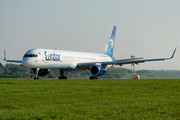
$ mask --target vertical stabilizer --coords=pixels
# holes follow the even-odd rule
[[[107,44],[106,47],[104,54],[109,55],[107,56],[113,57],[113,53],[115,41],[115,40],[116,26],[113,26],[113,29],[111,35]]]
[[[6,53],[4,48],[4,61],[6,61]]]

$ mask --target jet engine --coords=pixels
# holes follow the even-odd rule
[[[50,73],[50,69],[40,69],[38,72],[38,76],[44,76]],[[35,74],[36,74],[36,68],[34,68],[32,69]]]
[[[96,76],[100,76],[106,73],[106,71],[105,67],[104,67],[100,65],[95,65],[91,67],[90,70],[92,74]]]

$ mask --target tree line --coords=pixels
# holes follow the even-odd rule
[[[35,74],[34,73],[32,70],[32,69],[25,67],[21,64],[20,65],[14,64],[10,64],[2,65],[0,62],[0,78],[33,78]],[[131,70],[125,68],[115,67],[110,67],[112,68],[108,69],[107,73],[102,76],[98,77],[101,78],[121,78],[125,76],[126,74],[127,73],[131,73]],[[88,78],[93,75],[88,71],[84,72],[79,72],[67,71],[69,72],[65,72],[65,75],[69,78]],[[50,69],[50,73],[47,75],[43,77],[45,78],[57,78],[60,74],[59,69]]]
[[[2,65],[0,62],[0,78],[34,78],[34,71],[33,73],[32,69],[25,67],[21,64],[20,65],[16,64],[10,64]],[[99,78],[120,78],[125,77],[127,73],[131,73],[131,70],[129,69],[124,68],[120,67],[112,67],[108,69],[107,73],[102,76],[99,76]],[[135,72],[137,73],[136,74],[142,75],[143,74],[149,73],[150,74],[160,74],[175,75],[180,76],[180,70],[139,70]],[[84,72],[77,72],[69,71],[64,74],[69,78],[88,78],[93,75],[88,71]],[[58,77],[60,74],[59,69],[50,69],[50,73],[47,75],[42,78],[58,78]]]
[[[161,69],[163,70],[140,70],[136,72],[136,73],[141,75],[146,73],[151,74],[160,74],[173,75],[180,76],[180,70],[167,70]]]

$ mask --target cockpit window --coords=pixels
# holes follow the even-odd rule
[[[38,55],[36,54],[25,54],[24,57],[38,57]]]

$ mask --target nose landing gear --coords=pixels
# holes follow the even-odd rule
[[[37,68],[35,72],[36,75],[34,76],[34,80],[38,80],[39,78],[38,73],[40,69],[41,68]]]

